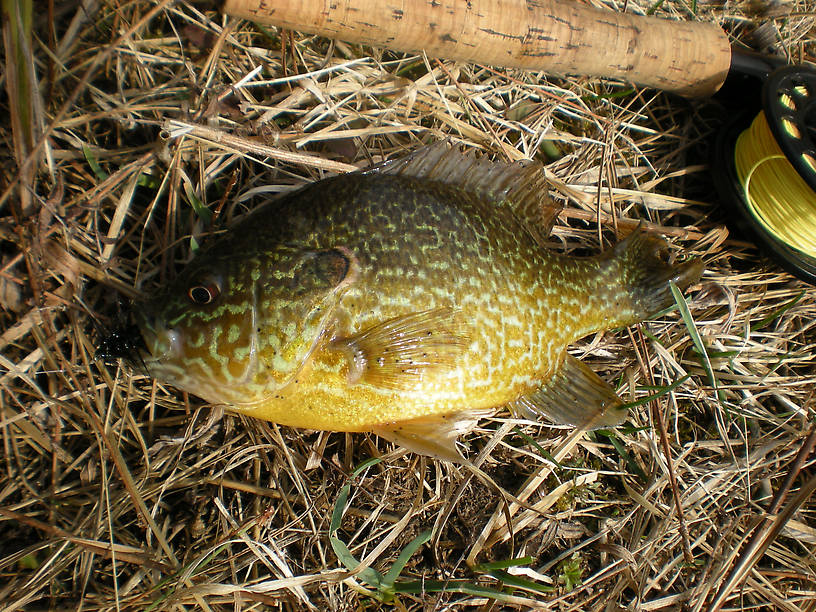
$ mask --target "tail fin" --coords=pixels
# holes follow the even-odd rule
[[[663,239],[648,233],[640,226],[601,257],[608,260],[608,265],[614,266],[628,298],[630,308],[625,309],[619,321],[620,325],[626,325],[649,318],[674,303],[670,285],[673,281],[682,291],[698,281],[704,269],[702,261],[697,258],[678,264],[667,261],[667,243]]]

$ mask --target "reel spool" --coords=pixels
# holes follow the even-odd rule
[[[722,198],[738,213],[737,225],[748,230],[757,238],[758,246],[763,247],[786,271],[812,284],[816,284],[816,70],[805,66],[795,65],[776,69],[767,76],[763,85],[760,111],[753,110],[753,117],[744,112],[720,132],[714,146],[715,182]]]

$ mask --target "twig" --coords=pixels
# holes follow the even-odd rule
[[[657,424],[660,437],[661,446],[665,459],[673,497],[685,562],[691,566],[694,559],[691,551],[688,532],[684,517],[682,504],[673,465],[673,461],[664,418],[658,400],[652,400],[650,404],[652,415]],[[637,357],[650,385],[654,385],[654,380],[650,366],[646,368],[646,362],[642,357],[647,353],[643,335],[639,333],[640,350],[637,350]],[[631,329],[627,330],[634,346],[636,340]]]
[[[356,166],[311,155],[293,152],[264,145],[256,141],[232,135],[226,132],[204,126],[173,119],[169,119],[162,125],[168,139],[173,139],[185,136],[235,152],[256,154],[286,162],[337,172],[349,172],[359,170]]]
[[[792,464],[785,479],[771,502],[767,514],[757,519],[753,528],[754,533],[732,570],[707,609],[708,612],[717,612],[730,595],[734,588],[748,573],[760,559],[801,504],[805,502],[816,489],[816,475],[807,481],[796,496],[782,511],[778,511],[787,496],[793,483],[816,445],[816,425],[814,425]]]

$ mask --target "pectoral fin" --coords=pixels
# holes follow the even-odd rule
[[[457,463],[463,463],[464,459],[457,449],[455,444],[458,437],[472,429],[480,419],[492,414],[494,410],[468,410],[444,415],[434,415],[393,423],[375,426],[372,430],[375,434],[419,454]]]
[[[345,353],[349,360],[349,384],[363,381],[378,387],[398,390],[411,388],[417,384],[428,370],[454,367],[456,359],[466,346],[466,340],[456,325],[453,308],[438,308],[393,318],[371,327],[356,335],[332,340],[332,347]]]
[[[508,407],[518,417],[537,421],[542,415],[559,424],[571,425],[585,429],[593,429],[616,426],[623,422],[627,416],[627,411],[620,408],[622,402],[613,389],[586,365],[572,356],[565,354],[563,361],[550,380],[533,392],[514,401]]]

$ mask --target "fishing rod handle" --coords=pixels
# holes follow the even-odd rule
[[[261,23],[348,41],[406,52],[425,51],[428,55],[450,59],[553,73],[627,79],[642,85],[693,97],[711,95],[721,86],[729,70],[731,53],[726,34],[715,24],[666,20],[597,9],[574,0],[224,0],[224,13]]]

